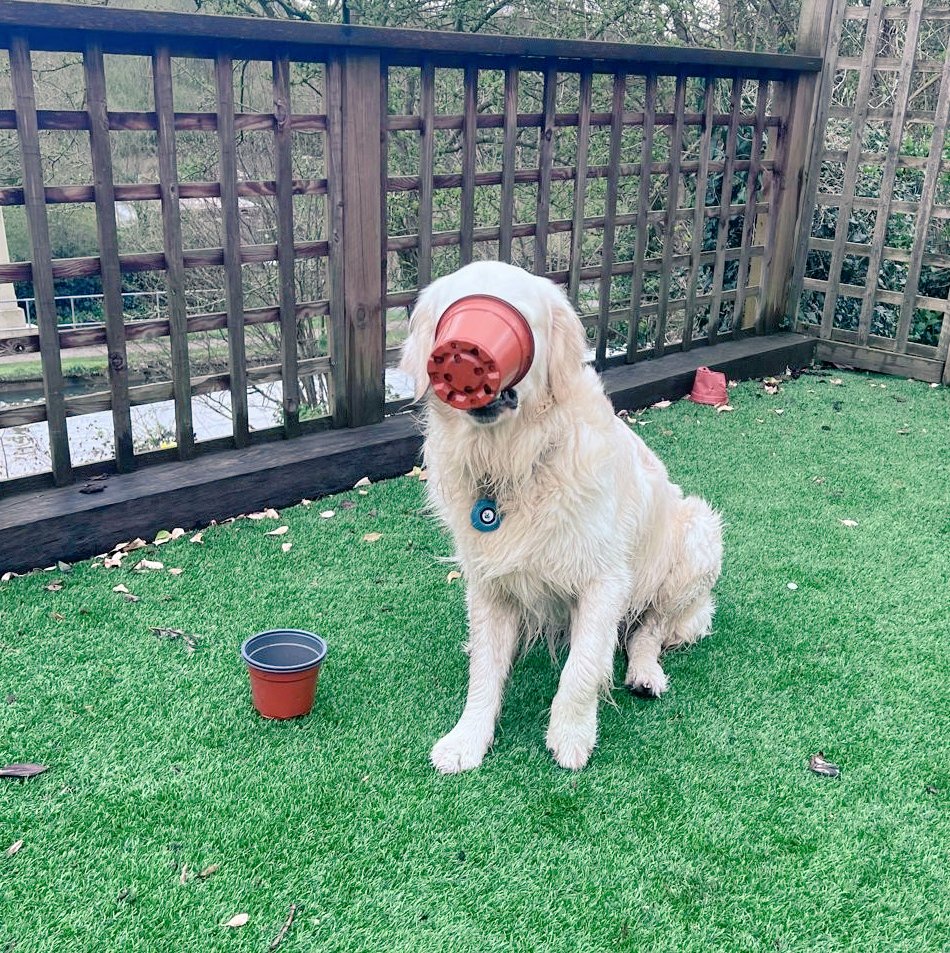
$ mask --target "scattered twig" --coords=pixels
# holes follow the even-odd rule
[[[290,907],[289,913],[287,918],[276,937],[271,943],[269,947],[269,951],[276,950],[285,937],[293,922],[297,907],[296,903],[292,903]]]

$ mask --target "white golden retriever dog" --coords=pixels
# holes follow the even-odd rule
[[[662,650],[691,643],[709,632],[715,607],[711,591],[721,571],[721,519],[702,498],[686,496],[669,479],[664,465],[614,412],[596,372],[584,363],[586,335],[563,292],[551,282],[506,264],[479,261],[434,282],[418,297],[400,365],[415,380],[417,401],[425,399],[425,461],[430,504],[451,533],[467,587],[470,673],[467,700],[459,721],[432,749],[431,761],[441,773],[454,773],[478,767],[492,743],[505,685],[519,645],[538,636],[569,636],[569,652],[552,705],[546,743],[559,765],[578,770],[586,764],[597,741],[598,696],[610,688],[615,650],[622,641],[629,652],[625,684],[636,693],[658,697],[668,688],[659,660]],[[432,395],[426,368],[439,318],[456,299],[473,294],[492,294],[518,309],[530,325],[536,346],[528,375],[480,413],[453,408]],[[474,501],[489,495],[504,519],[496,532],[478,532],[470,521]]]

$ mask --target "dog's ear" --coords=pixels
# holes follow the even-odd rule
[[[409,320],[409,334],[402,347],[400,369],[411,377],[414,383],[414,398],[417,402],[424,396],[429,386],[429,380],[427,370],[428,359],[433,345],[436,320],[432,302],[431,286],[420,294]]]
[[[571,399],[577,377],[582,371],[586,346],[586,335],[581,322],[562,289],[551,284],[549,296],[552,324],[549,346],[548,378],[550,390],[556,402],[565,403]]]

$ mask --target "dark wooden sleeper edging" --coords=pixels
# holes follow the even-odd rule
[[[162,464],[107,478],[104,491],[85,496],[77,485],[23,493],[0,504],[0,573],[51,565],[57,560],[74,561],[110,550],[116,543],[140,536],[150,540],[158,530],[179,526],[191,528],[269,506],[280,507],[348,489],[364,475],[376,480],[402,475],[420,461],[421,437],[417,421],[406,413],[368,427],[324,432],[292,440],[210,454],[198,461]],[[663,399],[678,399],[689,392],[696,368],[705,364],[735,379],[753,378],[807,365],[812,359],[816,339],[785,332],[764,337],[752,337],[672,354],[639,364],[608,369],[602,377],[616,409],[637,409]]]

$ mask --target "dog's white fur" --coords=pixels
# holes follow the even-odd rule
[[[420,295],[403,350],[402,367],[415,379],[417,400],[425,399],[425,461],[430,504],[451,532],[467,586],[470,674],[467,701],[458,724],[434,746],[430,758],[439,772],[452,773],[477,767],[491,745],[505,685],[519,642],[535,636],[569,633],[570,650],[551,709],[546,742],[560,766],[577,770],[586,764],[596,742],[599,693],[610,687],[619,632],[628,649],[627,687],[657,697],[668,687],[659,659],[662,649],[691,643],[710,631],[714,607],[711,591],[721,568],[721,525],[718,515],[701,498],[685,496],[669,479],[662,463],[615,413],[594,370],[584,365],[585,338],[582,326],[562,291],[548,280],[497,262],[478,262],[434,282]],[[441,402],[430,392],[426,369],[438,318],[458,298],[482,292],[507,300],[526,317],[535,338],[535,359],[527,376],[516,386],[519,407],[486,424]],[[504,522],[495,532],[477,532],[469,522],[474,500],[488,494],[497,500]]]

